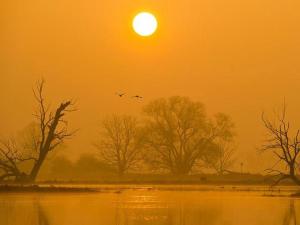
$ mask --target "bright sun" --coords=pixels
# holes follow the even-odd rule
[[[142,36],[149,36],[153,34],[156,31],[157,27],[157,21],[154,15],[150,13],[146,12],[141,12],[134,17],[133,22],[133,28],[136,33]]]

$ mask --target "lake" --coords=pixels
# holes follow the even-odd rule
[[[296,198],[292,198],[288,196],[290,191],[283,188],[279,191],[272,192],[266,188],[236,189],[234,190],[222,187],[218,189],[214,188],[198,189],[174,188],[169,186],[168,188],[147,188],[142,187],[134,188],[127,187],[123,189],[113,188],[101,193],[0,193],[0,225],[121,225],[216,225],[282,225],[297,224],[296,220],[300,220],[300,199]]]

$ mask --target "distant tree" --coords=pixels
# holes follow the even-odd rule
[[[49,105],[46,104],[43,94],[44,86],[45,82],[42,80],[36,83],[36,87],[34,90],[34,95],[38,105],[34,116],[36,120],[35,124],[27,135],[25,139],[20,143],[13,139],[5,140],[0,143],[0,169],[2,170],[2,174],[0,178],[4,179],[8,178],[12,178],[17,181],[30,182],[34,182],[48,154],[54,150],[68,138],[72,136],[73,132],[69,132],[67,128],[67,122],[65,119],[66,114],[74,110],[70,109],[73,105],[72,101],[62,102],[52,113],[49,109]],[[28,173],[21,171],[20,164],[25,161],[32,161],[32,168]]]
[[[269,152],[274,155],[277,159],[277,161],[272,167],[267,169],[266,171],[278,178],[277,179],[274,185],[286,179],[290,179],[297,184],[300,185],[300,180],[296,174],[297,166],[299,162],[300,144],[299,135],[300,131],[298,128],[294,134],[291,131],[290,127],[290,123],[286,117],[286,104],[284,103],[281,109],[274,113],[274,118],[270,121],[263,112],[262,116],[262,120],[267,132],[268,137],[265,141],[262,147],[262,152]],[[278,169],[282,164],[286,169]]]
[[[147,137],[146,141],[147,153],[150,163],[164,169],[169,170],[172,174],[181,175],[188,174],[193,168],[199,160],[203,160],[209,149],[208,145],[213,142],[216,138],[229,139],[233,136],[233,124],[230,118],[224,114],[217,114],[212,121],[207,118],[203,104],[191,101],[189,98],[176,96],[168,99],[160,99],[152,101],[145,107],[144,111],[147,117],[145,124],[145,133]]]
[[[103,120],[101,126],[101,132],[99,140],[96,142],[95,147],[99,150],[100,156],[102,160],[115,168],[120,176],[121,176],[136,165],[139,163],[142,144],[142,139],[139,133],[139,128],[138,124],[137,119],[131,116],[123,115],[124,116],[116,115],[112,115]]]
[[[87,180],[89,181],[98,180],[104,177],[110,177],[115,173],[114,168],[113,168],[105,162],[101,161],[102,160],[97,157],[95,157],[95,154],[82,154],[76,162],[75,161],[74,168],[74,174],[76,174],[76,178],[75,176],[74,179],[81,180]]]
[[[47,179],[56,179],[65,180],[69,179],[69,180],[74,177],[74,166],[72,161],[65,156],[61,155],[53,157],[50,158],[52,159],[47,160],[47,166],[45,164],[44,168],[47,167],[48,165],[48,171],[45,171],[47,176],[46,175]],[[42,177],[44,170],[42,170],[40,176]]]
[[[208,167],[213,169],[218,173],[216,174],[222,175],[225,173],[231,173],[230,168],[234,165],[235,161],[234,155],[236,151],[236,149],[232,146],[231,142],[220,140],[222,141],[216,141],[209,146],[208,148],[212,148],[212,151],[209,152],[212,154],[206,154],[204,157],[204,162],[206,163]]]

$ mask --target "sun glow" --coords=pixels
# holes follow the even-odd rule
[[[153,34],[156,31],[157,27],[157,21],[154,15],[150,13],[146,12],[141,12],[134,17],[133,22],[133,28],[135,32],[141,36],[149,36]]]

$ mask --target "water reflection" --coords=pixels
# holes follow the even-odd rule
[[[116,225],[150,225],[154,224],[159,225],[192,225],[196,224],[199,225],[216,224],[218,215],[222,214],[221,213],[219,208],[209,208],[199,207],[192,203],[189,206],[185,201],[181,201],[174,203],[168,203],[160,201],[154,196],[135,196],[136,200],[129,200],[125,201],[122,199],[118,199],[116,206],[116,212],[115,216],[116,220]]]
[[[284,225],[297,225],[297,217],[295,205],[295,200],[293,199],[289,201],[291,202],[290,203],[288,208],[284,217],[283,224]]]
[[[38,201],[37,203],[36,201],[36,205],[35,203],[37,210],[36,208],[37,214],[37,225],[50,225],[49,220],[46,214],[46,213],[43,208]]]
[[[157,193],[139,193],[84,195],[70,195],[66,196],[46,195],[30,196],[22,195],[10,196],[0,195],[0,225],[62,225],[66,224],[79,225],[150,225],[246,225],[297,225],[297,216],[300,215],[299,207],[300,201],[296,199],[283,198],[232,196],[228,195],[224,196],[217,196],[213,194],[208,195],[203,193],[192,192],[182,193]]]

